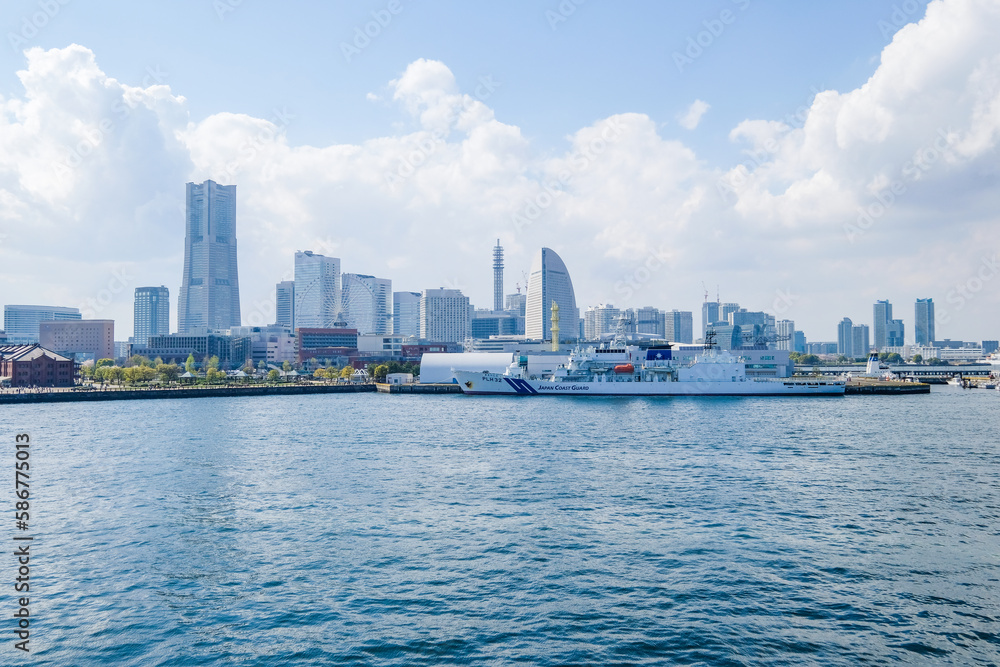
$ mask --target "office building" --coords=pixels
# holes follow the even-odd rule
[[[674,310],[663,313],[664,325],[663,336],[667,341],[681,343],[689,344],[693,343],[693,313],[690,311],[683,311]]]
[[[527,295],[519,292],[518,293],[506,295],[505,310],[513,312],[521,317],[525,317],[526,311]]]
[[[713,325],[720,320],[720,304],[716,301],[707,301],[703,303],[702,314],[702,337],[703,339],[709,327]]]
[[[873,323],[874,345],[876,349],[880,350],[887,346],[888,330],[889,323],[892,318],[892,304],[887,300],[880,300],[875,303],[873,307]]]
[[[276,284],[275,303],[275,324],[286,328],[291,331],[294,326],[294,286],[295,284],[293,280],[286,280]]]
[[[518,334],[519,316],[507,311],[495,311],[487,309],[477,309],[470,322],[470,336],[475,339],[487,339],[493,336],[514,336]]]
[[[421,294],[417,292],[404,292],[393,292],[393,320],[392,333],[396,335],[419,338],[420,334],[420,310]]]
[[[238,369],[253,358],[252,339],[246,336],[235,336],[207,333],[205,334],[175,334],[160,336],[150,336],[146,346],[134,344],[129,346],[129,356],[140,355],[152,359],[159,357],[166,363],[184,364],[190,354],[200,367],[206,357],[218,356],[221,370]]]
[[[601,304],[597,306],[588,307],[584,314],[584,340],[595,341],[614,334],[620,314],[619,309],[610,304]]]
[[[42,321],[52,321],[82,320],[80,310],[76,308],[36,305],[4,305],[4,327],[8,344],[34,344],[39,342],[39,326]]]
[[[870,341],[870,330],[868,325],[854,325],[852,328],[852,349],[854,358],[867,357],[871,348]]]
[[[734,324],[739,324],[741,323],[731,321],[730,315],[740,310],[740,307],[738,303],[728,302],[730,303],[722,303],[719,308],[719,321]]]
[[[340,259],[317,254],[310,251],[296,251],[294,262],[294,295],[293,328],[333,328],[341,319],[341,289]]]
[[[837,353],[850,358],[854,358],[853,341],[853,321],[846,317],[838,324],[838,334]]]
[[[645,307],[629,309],[629,319],[631,323],[630,331],[635,334],[646,335],[643,337],[664,338],[664,319],[663,315],[657,307]]]
[[[555,252],[548,248],[542,248],[534,257],[529,275],[527,294],[525,329],[527,339],[542,340],[551,340],[552,302],[558,304],[560,331],[559,336],[560,340],[576,340],[579,335],[579,312],[571,279],[565,264]]]
[[[931,298],[917,299],[915,305],[915,309],[914,332],[916,345],[928,346],[935,337],[935,325],[934,304]]]
[[[503,249],[498,239],[493,251],[494,291],[494,303],[493,310],[498,312],[503,310],[503,271],[504,267],[503,260]]]
[[[886,343],[885,347],[901,347],[905,345],[904,338],[905,331],[903,321],[899,319],[890,319],[886,327]]]
[[[60,355],[73,358],[78,362],[90,360],[113,359],[115,354],[114,341],[114,320],[72,320],[70,321],[44,321],[40,323],[39,342],[42,347],[55,352]]]
[[[236,214],[236,185],[224,186],[208,180],[200,184],[186,183],[186,223],[184,264],[182,282],[178,299],[178,332],[184,334],[200,329],[227,329],[241,324],[239,283],[237,265]]]
[[[470,334],[470,310],[469,299],[456,289],[425,289],[421,295],[420,312],[420,338],[429,342],[447,342],[462,343]]]
[[[166,335],[170,333],[170,317],[169,290],[164,286],[157,287],[139,287],[135,289],[134,300],[134,329],[133,342],[145,346],[150,335]]]
[[[385,335],[391,333],[392,319],[392,297],[391,280],[362,274],[344,273],[341,277],[341,314],[347,328],[355,329],[361,334]]]
[[[795,328],[794,321],[790,320],[778,320],[776,323],[776,333],[775,348],[779,350],[785,350],[790,352],[794,350],[794,346]]]
[[[808,343],[804,332],[800,330],[796,330],[794,333],[792,351],[802,354],[806,353]]]

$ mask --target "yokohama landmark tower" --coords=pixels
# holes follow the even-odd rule
[[[236,186],[221,186],[210,179],[201,184],[186,183],[186,227],[183,277],[178,299],[178,333],[191,333],[200,328],[225,329],[241,324],[235,228],[236,218]]]

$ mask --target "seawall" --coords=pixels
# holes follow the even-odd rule
[[[0,393],[0,404],[15,404],[92,401],[169,399],[289,395],[341,393],[369,393],[377,391],[374,384],[339,384],[335,385],[283,385],[203,387],[193,388],[96,390],[83,391],[77,390],[61,390],[19,393]]]

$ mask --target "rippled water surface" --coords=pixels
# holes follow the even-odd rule
[[[362,395],[176,400],[0,407],[0,437],[12,444],[15,431],[33,434],[32,663],[55,665],[527,664],[1000,664],[1000,395],[945,387],[926,397],[779,398],[543,399]],[[4,622],[0,662],[22,658],[12,648],[12,623]],[[11,586],[4,583],[0,606],[13,610]],[[3,448],[3,467],[13,468],[12,446]],[[0,563],[6,582],[12,571],[10,556]]]

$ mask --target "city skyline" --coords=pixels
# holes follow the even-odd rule
[[[505,294],[513,294],[538,247],[554,247],[571,268],[580,309],[601,303],[699,312],[703,281],[748,309],[790,319],[813,340],[834,340],[841,317],[865,323],[870,304],[882,298],[905,306],[906,336],[912,338],[909,304],[916,298],[934,298],[937,338],[994,339],[1000,326],[993,234],[999,193],[995,172],[998,121],[984,112],[997,93],[980,64],[1000,56],[992,36],[1000,26],[997,7],[966,0],[907,3],[875,2],[801,8],[796,16],[748,1],[689,7],[579,5],[571,16],[524,2],[496,8],[404,6],[388,29],[349,59],[342,48],[383,4],[348,9],[312,6],[314,23],[298,30],[324,32],[324,53],[305,36],[278,35],[274,47],[301,45],[304,63],[297,89],[281,73],[281,57],[269,66],[236,38],[250,29],[281,24],[289,17],[243,3],[222,12],[184,1],[201,36],[217,36],[253,63],[246,78],[220,85],[211,67],[223,51],[208,38],[189,55],[167,38],[181,13],[172,7],[142,43],[118,38],[136,17],[111,15],[98,6],[88,18],[72,5],[31,37],[17,36],[37,5],[15,2],[11,47],[0,59],[4,199],[0,199],[0,289],[7,303],[50,303],[80,308],[89,319],[114,319],[123,333],[133,330],[132,293],[137,286],[164,284],[176,292],[184,247],[177,239],[185,202],[179,184],[209,180],[240,187],[241,310],[246,315],[271,302],[294,249],[309,248],[344,259],[345,268],[391,279],[395,289],[458,288],[480,308],[496,300],[488,248],[504,246]],[[540,60],[516,65],[492,44],[518,24]],[[438,48],[442,32],[474,17],[482,34]],[[603,66],[591,50],[602,38],[616,49]],[[38,231],[60,240],[55,247],[35,243]]]

